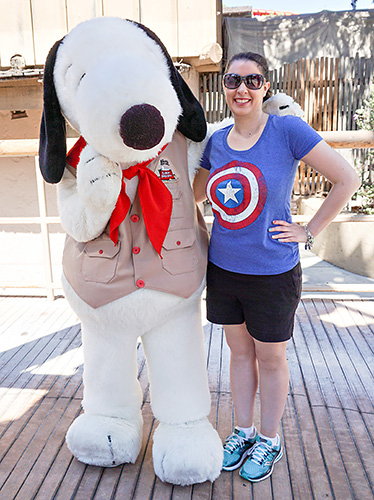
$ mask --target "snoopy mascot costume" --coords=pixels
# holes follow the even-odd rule
[[[207,255],[207,232],[200,213],[194,202],[191,184],[206,133],[206,124],[202,108],[175,68],[164,46],[154,33],[139,23],[118,18],[102,17],[82,22],[52,47],[46,60],[44,76],[44,104],[41,126],[39,160],[45,182],[57,183],[59,210],[62,224],[67,234],[63,257],[63,286],[66,297],[81,321],[84,362],[84,381],[83,412],[71,425],[66,436],[67,446],[77,459],[87,464],[110,467],[136,460],[142,444],[142,393],[137,377],[137,338],[141,338],[147,362],[152,409],[159,423],[154,435],[153,458],[155,472],[162,481],[183,485],[215,480],[220,473],[223,455],[222,442],[207,418],[210,411],[210,396],[207,378],[200,307]],[[74,147],[66,155],[66,120],[81,135]]]

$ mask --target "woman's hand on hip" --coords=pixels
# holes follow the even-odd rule
[[[272,233],[272,232],[277,233],[270,236],[274,239],[280,242],[285,242],[283,243],[292,242],[304,243],[307,241],[307,237],[306,232],[304,227],[296,223],[291,223],[281,220],[274,220],[273,222],[274,226],[269,228],[269,232]]]

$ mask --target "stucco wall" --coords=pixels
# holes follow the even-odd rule
[[[35,169],[35,162],[34,157],[0,157],[0,217],[33,217],[39,215]],[[10,111],[0,111],[0,119],[1,139],[31,139],[38,138],[41,114],[41,110],[27,110],[28,117],[12,120]],[[48,216],[58,216],[56,197],[56,187],[53,185],[46,185],[47,203]],[[7,232],[39,232],[38,226],[32,225],[23,225],[19,226],[7,225],[2,225],[0,230]],[[57,227],[51,225],[51,230],[56,232]]]
[[[329,225],[315,240],[313,252],[321,258],[339,267],[351,272],[364,276],[374,278],[374,222],[334,222]],[[312,216],[319,207],[323,200],[316,198],[308,198],[300,201],[299,208],[299,213]]]

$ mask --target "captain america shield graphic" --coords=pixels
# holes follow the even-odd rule
[[[255,221],[261,213],[265,203],[267,195],[267,189],[264,177],[260,170],[254,165],[249,163],[237,161],[233,161],[216,170],[209,179],[206,188],[207,196],[212,206],[212,209],[217,218],[220,225],[228,229],[240,229],[249,225]]]

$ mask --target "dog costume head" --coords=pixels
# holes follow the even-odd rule
[[[66,121],[98,152],[112,161],[129,165],[147,161],[154,157],[170,141],[176,129],[189,139],[196,142],[202,141],[206,134],[206,123],[202,108],[176,69],[165,47],[155,34],[139,23],[117,18],[100,17],[81,23],[52,47],[46,61],[44,75],[44,105],[41,125],[39,158],[42,175],[48,183],[58,183],[63,175],[66,159]]]

